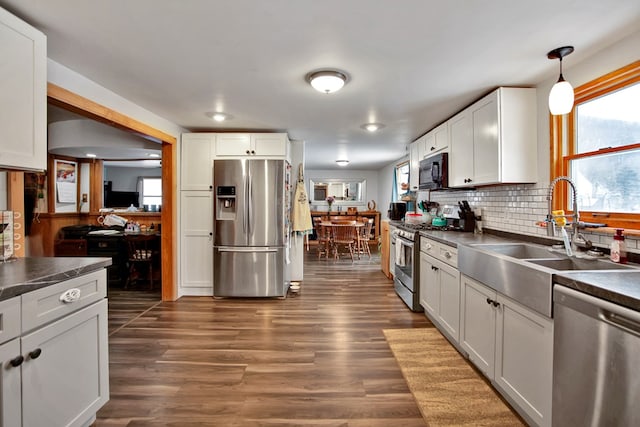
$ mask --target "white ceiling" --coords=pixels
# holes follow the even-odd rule
[[[547,51],[563,45],[575,45],[576,51],[564,61],[568,81],[572,65],[628,35],[640,28],[640,2],[636,0],[541,0],[532,1],[496,0],[231,0],[108,0],[0,0],[0,5],[47,33],[49,57],[162,117],[190,130],[234,130],[287,131],[292,139],[305,140],[307,169],[333,169],[337,158],[349,158],[349,169],[377,169],[405,155],[407,144],[496,86],[532,86],[556,76],[559,62],[546,59]],[[303,80],[307,72],[328,66],[348,72],[351,81],[338,93],[327,95],[316,92]],[[222,126],[211,121],[205,113],[221,109],[235,118]],[[377,134],[369,134],[359,127],[369,121],[382,122],[387,126]]]

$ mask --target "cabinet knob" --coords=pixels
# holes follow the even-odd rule
[[[431,266],[431,269],[434,271],[438,271],[438,268],[434,266]]]
[[[211,184],[209,187],[209,190],[212,190],[213,188],[213,187]]]
[[[432,151],[433,151],[437,148],[433,146],[429,149]]]
[[[250,150],[246,150],[246,154],[249,155],[250,154]]]
[[[29,357],[32,359],[36,359],[41,355],[42,351],[40,348],[36,348],[36,349],[32,351],[29,353]]]
[[[492,301],[491,299],[487,297],[486,299],[486,303],[489,304],[493,303],[492,302]]]
[[[251,150],[251,154],[254,155],[255,153],[255,151],[253,150]]]
[[[499,307],[500,305],[500,303],[496,301],[492,301],[493,306],[495,307]]]
[[[17,367],[21,365],[24,361],[24,357],[21,355],[18,356],[10,361],[10,365],[13,367]]]

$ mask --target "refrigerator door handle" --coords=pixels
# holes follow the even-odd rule
[[[248,210],[248,232],[250,236],[253,234],[253,211],[252,207],[253,203],[252,182],[251,166],[249,163],[248,172],[248,202],[247,206]]]
[[[244,207],[248,206],[249,202],[249,193],[248,195],[249,185],[250,180],[248,176],[245,178],[244,187]],[[248,215],[247,210],[245,207],[243,210],[242,208],[243,222],[243,233],[246,237],[248,234]]]
[[[277,252],[279,248],[263,247],[217,247],[218,252],[230,252],[253,253],[257,252],[262,253],[270,253]]]

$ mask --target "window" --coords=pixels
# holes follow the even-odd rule
[[[552,117],[552,170],[556,176],[569,175],[578,189],[578,207],[583,221],[607,223],[611,227],[640,228],[640,60],[632,64],[579,87],[575,91],[575,107],[567,117],[558,116]],[[572,210],[566,192],[560,193],[555,208],[559,209]]]
[[[142,177],[142,187],[143,205],[162,205],[162,178],[146,178]]]
[[[410,166],[409,162],[405,162],[398,165],[395,170],[396,176],[396,194],[399,196],[408,192],[409,190],[409,180]]]

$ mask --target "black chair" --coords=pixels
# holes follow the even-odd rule
[[[126,289],[131,283],[138,280],[142,274],[146,273],[149,284],[149,289],[153,290],[153,266],[158,253],[157,242],[157,237],[152,234],[139,234],[135,235],[125,235],[125,243],[128,254],[128,261],[129,269],[124,288]]]

